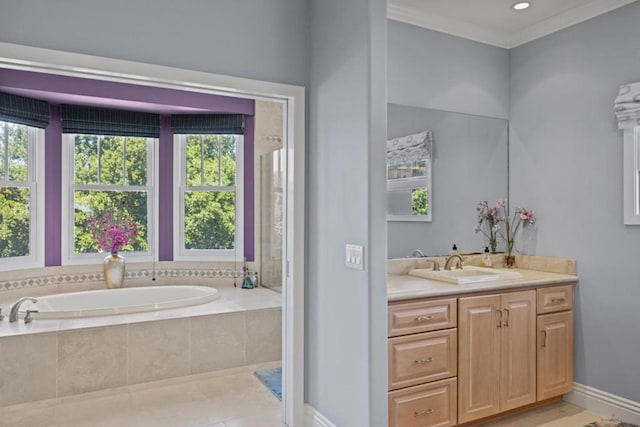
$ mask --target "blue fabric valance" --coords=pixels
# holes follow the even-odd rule
[[[48,102],[31,98],[4,93],[0,93],[0,121],[5,121],[30,126],[41,128],[46,128],[49,124],[51,115],[50,110],[50,106]]]
[[[132,111],[118,110],[72,105],[62,105],[62,127],[64,133],[73,133],[103,135],[158,138],[160,134],[161,118],[159,114]]]
[[[172,115],[171,120],[171,125],[172,129],[175,134],[244,134],[244,116],[240,114],[195,114],[193,115]]]

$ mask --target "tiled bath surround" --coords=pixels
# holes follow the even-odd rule
[[[197,285],[214,286],[222,292],[220,300],[194,307],[138,314],[52,321],[35,319],[32,323],[0,321],[0,406],[60,397],[110,388],[273,361],[281,360],[281,295],[266,289],[242,290],[242,263],[157,262],[159,263],[128,263],[125,287],[163,285]],[[0,303],[7,313],[10,303],[23,296],[33,296],[104,288],[101,265],[87,265],[43,268],[0,273]],[[245,263],[252,272],[256,269],[254,263]],[[235,276],[238,289],[232,288]]]
[[[281,360],[281,307],[271,308],[162,320],[2,337],[0,341],[0,352],[2,359],[0,366],[0,406],[53,398],[186,375],[208,372],[258,363]]]

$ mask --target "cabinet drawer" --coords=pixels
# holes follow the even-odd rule
[[[456,378],[449,379],[412,387],[389,393],[389,427],[429,427],[453,426],[457,424],[456,414],[457,398],[457,385]]]
[[[539,288],[537,291],[537,314],[543,314],[567,310],[571,310],[573,307],[573,285],[565,285],[561,286]]]
[[[389,361],[389,390],[393,390],[422,383],[457,376],[457,329],[450,329],[442,331],[431,332],[401,337],[390,338],[388,343]]]
[[[429,300],[414,302],[393,303],[388,308],[388,336],[392,337],[403,335],[444,329],[456,327],[457,313],[457,305],[455,297],[450,299]]]

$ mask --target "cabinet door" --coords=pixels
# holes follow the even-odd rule
[[[500,407],[501,412],[530,404],[536,402],[536,290],[502,294],[502,338],[500,394],[501,398]]]
[[[537,369],[538,374],[537,389],[537,397],[539,401],[567,393],[572,390],[573,380],[573,310],[557,313],[538,316],[537,323],[538,336]]]
[[[499,412],[500,399],[499,392],[500,361],[501,313],[500,309],[501,299],[499,295],[459,298],[459,320],[458,324],[459,342],[458,351],[459,356],[458,377],[459,392],[458,407],[458,422],[462,423],[492,415]]]

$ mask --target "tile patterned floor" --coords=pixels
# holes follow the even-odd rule
[[[256,370],[278,366],[280,361],[222,371],[118,388],[74,396],[0,408],[0,427],[177,427],[285,427],[281,421],[280,402],[252,373]],[[564,402],[560,402],[520,414],[483,424],[482,427],[581,427],[588,423],[608,417],[597,414]]]
[[[275,362],[149,383],[117,388],[74,396],[0,408],[0,427],[20,426],[37,427],[256,427],[282,427],[280,401],[252,375],[255,370],[273,368],[281,363]]]

